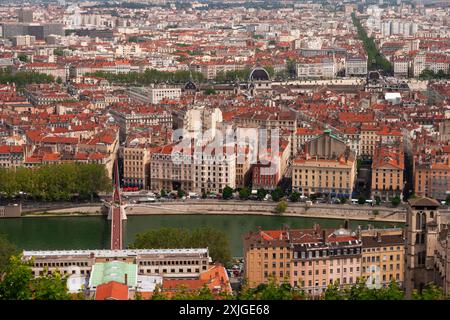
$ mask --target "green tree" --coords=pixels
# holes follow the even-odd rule
[[[211,95],[216,94],[216,91],[215,90],[211,88],[207,88],[204,92],[205,95]]]
[[[419,76],[419,79],[424,80],[428,80],[435,79],[436,77],[436,75],[433,70],[428,69],[424,69]]]
[[[421,293],[420,293],[416,290],[413,291],[412,298],[414,300],[444,300],[445,296],[444,292],[441,287],[438,286],[434,283],[428,283],[423,289]]]
[[[28,300],[32,298],[32,294],[31,283],[33,276],[30,264],[22,261],[20,256],[11,256],[10,260],[5,269],[0,284],[0,300]]]
[[[177,195],[179,199],[180,197],[180,199],[184,197],[185,195],[185,193],[180,187],[177,191]]]
[[[250,189],[245,187],[243,188],[239,191],[239,195],[240,199],[245,200],[247,200],[249,197],[251,193],[251,191],[249,190]]]
[[[225,200],[231,199],[233,195],[233,189],[231,187],[227,186],[223,189],[222,196],[222,198]]]
[[[46,201],[65,200],[69,200],[75,195],[79,195],[83,198],[89,198],[93,199],[94,195],[100,192],[107,192],[112,190],[111,180],[108,178],[106,169],[104,165],[96,164],[88,164],[66,163],[65,164],[49,165],[44,165],[33,169],[21,167],[16,169],[0,169],[0,189],[5,192],[6,197],[12,197],[20,191],[24,192],[35,199]]]
[[[288,206],[286,202],[285,201],[281,201],[277,204],[276,208],[276,212],[279,214],[284,213],[286,210]]]
[[[204,285],[203,287],[194,293],[194,296],[196,300],[214,300],[215,298],[213,294],[207,285]]]
[[[224,265],[229,265],[232,258],[229,240],[227,235],[224,231],[216,229],[212,227],[208,226],[204,226],[196,229],[192,231],[190,237],[189,241],[190,245],[189,247],[204,248],[208,247],[211,256],[213,261],[222,263]]]
[[[151,299],[152,300],[168,300],[166,296],[162,291],[162,286],[161,284],[157,284],[152,294]]]
[[[130,246],[133,248],[141,249],[146,248],[153,248],[157,249],[162,248],[182,248],[186,246],[189,242],[189,231],[185,229],[179,228],[159,228],[161,229],[150,230],[137,234],[134,241]]]
[[[254,288],[244,285],[241,291],[238,296],[238,300],[293,300],[304,299],[307,297],[303,291],[294,289],[288,282],[289,281],[284,281],[279,284],[274,277],[270,276],[267,284],[261,284]]]
[[[0,276],[2,272],[6,267],[11,257],[12,256],[18,253],[17,247],[10,242],[9,242],[6,236],[7,235],[0,234]]]
[[[53,50],[53,54],[57,56],[63,56],[64,54],[63,49],[61,48],[56,48]]]
[[[369,38],[364,28],[361,23],[356,16],[355,13],[352,13],[352,20],[357,30],[358,37],[362,42],[366,51],[368,58],[368,64],[369,70],[383,69],[384,71],[389,73],[392,72],[393,68],[390,62],[384,57],[382,55],[379,51],[376,45],[373,37]]]
[[[342,197],[344,198],[339,198],[339,200],[341,204],[345,204],[348,200],[348,198]]]
[[[19,54],[18,57],[19,60],[23,62],[28,62],[29,59],[27,55],[25,54]]]
[[[366,282],[364,278],[358,278],[356,283],[350,286],[348,285],[343,288],[336,282],[328,286],[322,298],[326,300],[400,300],[404,299],[404,293],[395,281],[391,281],[387,287],[375,288],[368,288]]]
[[[294,191],[295,192],[292,192],[290,196],[290,200],[293,202],[298,202],[300,198],[300,194],[298,192]]]
[[[380,205],[381,203],[381,198],[377,196],[376,198],[375,196],[375,199],[376,205]]]
[[[450,203],[450,194],[448,194],[445,201],[448,206]]]
[[[131,36],[128,38],[128,42],[132,42],[135,43],[139,42],[139,38],[136,36]]]
[[[366,203],[366,198],[362,196],[361,195],[358,199],[358,204],[362,205]]]
[[[386,288],[383,288],[379,289],[379,295],[378,300],[403,300],[404,298],[404,292],[398,285],[396,281],[392,280]]]
[[[391,204],[395,207],[397,207],[401,202],[401,201],[400,197],[397,196],[395,197],[391,200]]]
[[[49,75],[35,72],[21,71],[16,72],[13,74],[11,69],[6,69],[4,70],[0,70],[0,83],[3,84],[10,83],[14,83],[19,89],[23,87],[28,84],[50,83],[54,81],[54,77]]]
[[[211,256],[213,260],[226,265],[231,261],[231,253],[229,241],[227,236],[223,231],[207,226],[190,231],[182,228],[165,228],[150,230],[137,234],[133,242],[129,247],[138,249],[151,248],[159,249],[160,248],[184,248],[188,247],[195,248],[204,248],[208,247]]]
[[[266,196],[267,195],[267,191],[265,189],[261,188],[257,190],[257,197],[259,200],[263,200]]]
[[[36,300],[69,300],[70,296],[68,292],[67,283],[67,277],[63,276],[58,272],[52,272],[51,274],[47,274],[36,278],[32,281],[33,293],[33,298]]]
[[[278,187],[271,192],[271,196],[273,201],[276,202],[280,201],[284,194],[282,189]]]
[[[339,285],[336,280],[334,283],[328,285],[328,286],[323,295],[323,299],[326,300],[348,300],[348,299],[345,293],[339,288]]]

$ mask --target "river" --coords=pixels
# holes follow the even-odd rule
[[[8,218],[0,219],[0,233],[6,234],[9,240],[22,249],[32,250],[43,249],[105,249],[109,247],[110,237],[109,223],[103,216],[78,216],[76,217],[48,217]],[[129,216],[124,226],[125,245],[131,243],[137,233],[153,228],[170,227],[181,227],[191,229],[202,226],[211,226],[222,230],[228,235],[233,256],[242,256],[242,235],[251,230],[256,230],[258,225],[265,229],[278,229],[287,224],[294,228],[307,228],[312,227],[314,223],[318,223],[323,227],[338,227],[343,224],[343,220],[313,218],[246,215],[223,216],[217,215],[150,215],[146,216]],[[352,229],[356,229],[359,224],[364,228],[369,224],[379,227],[401,226],[401,224],[351,220],[349,224]]]

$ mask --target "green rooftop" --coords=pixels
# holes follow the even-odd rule
[[[89,287],[96,287],[99,285],[113,281],[125,284],[125,275],[127,275],[127,282],[128,286],[136,286],[137,282],[137,265],[120,261],[114,261],[110,262],[102,263],[97,263],[93,266],[89,283]]]

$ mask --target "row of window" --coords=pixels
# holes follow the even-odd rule
[[[359,273],[360,269],[360,267],[354,267],[356,268],[351,267],[347,268],[345,267],[341,269],[339,267],[335,270],[331,268],[328,270],[330,275],[335,273],[333,272],[336,271],[336,274],[340,274],[342,269],[343,274],[344,273],[348,273],[346,272],[353,273],[355,269],[356,274],[357,273]],[[306,275],[306,271],[305,270],[301,270],[300,274],[302,275],[300,276],[304,276]],[[327,274],[327,269],[323,268],[325,269],[320,269],[322,270],[322,274],[325,275]],[[316,269],[314,273],[315,275],[319,275],[320,271],[319,269]],[[296,270],[294,270],[293,274],[296,278],[298,275],[298,271]],[[313,274],[312,270],[308,270],[308,276],[312,276]]]
[[[381,251],[380,247],[376,247],[378,248],[366,248],[361,251],[365,252],[372,252]],[[394,247],[392,246],[388,249],[391,251],[395,250],[394,249]],[[383,247],[383,251],[387,251],[388,250],[387,247]],[[397,245],[396,250],[400,250],[401,248],[402,247],[398,246]]]
[[[34,265],[36,267],[60,267],[79,266],[88,266],[88,262],[35,262]]]
[[[199,273],[201,269],[197,268],[193,269],[192,268],[188,268],[184,269],[185,268],[181,268],[177,269],[144,269],[139,270],[139,273],[142,274],[146,273],[149,274],[158,274],[163,273],[161,274],[172,273],[193,273],[191,272]],[[202,270],[206,270],[206,267],[203,267]],[[170,270],[170,272],[167,271]]]
[[[171,260],[169,261],[139,261],[139,265],[143,265],[147,266],[149,265],[153,266],[154,265],[197,265],[202,263],[200,262],[203,262],[203,264],[206,264],[206,261],[202,261],[185,260],[182,261],[178,260]]]
[[[368,262],[380,262],[380,256],[370,256],[368,257],[363,257],[362,260],[363,263]],[[394,261],[394,255],[390,255],[389,257],[389,261]],[[400,254],[397,254],[395,260],[399,261],[400,259]],[[382,261],[387,261],[387,257],[388,256],[384,255]]]
[[[367,267],[367,268],[363,266],[362,268],[362,272],[374,272],[379,271],[379,267],[375,266],[371,266]],[[389,271],[393,271],[394,270],[394,266],[395,265],[391,264],[389,266]],[[382,267],[382,271],[387,271],[387,265],[383,265]],[[398,263],[397,262],[395,270],[400,270],[400,264]]]

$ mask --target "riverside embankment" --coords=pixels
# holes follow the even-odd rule
[[[341,205],[319,204],[315,204],[308,206],[304,203],[289,203],[285,212],[281,214],[275,212],[276,203],[272,202],[246,201],[200,200],[198,201],[188,200],[183,202],[169,202],[146,204],[133,204],[125,205],[126,215],[178,214],[176,215],[189,214],[230,215],[270,215],[296,217],[311,217],[331,219],[366,220],[374,221],[397,222],[404,223],[406,216],[406,209],[403,207],[394,208],[378,206],[374,206],[345,204]]]
[[[340,219],[376,221],[385,222],[405,222],[406,212],[406,207],[399,207],[395,208],[382,206],[376,206],[345,204],[336,205],[326,204],[314,204],[309,206],[304,203],[288,203],[288,208],[284,213],[280,214],[275,212],[276,203],[272,202],[250,201],[222,200],[188,200],[182,201],[159,202],[144,204],[125,204],[124,207],[127,215],[230,215],[253,215],[276,216],[321,218],[330,219]],[[101,204],[97,204],[77,205],[72,207],[66,204],[63,207],[28,210],[22,214],[26,217],[55,216],[75,216],[102,215]]]

